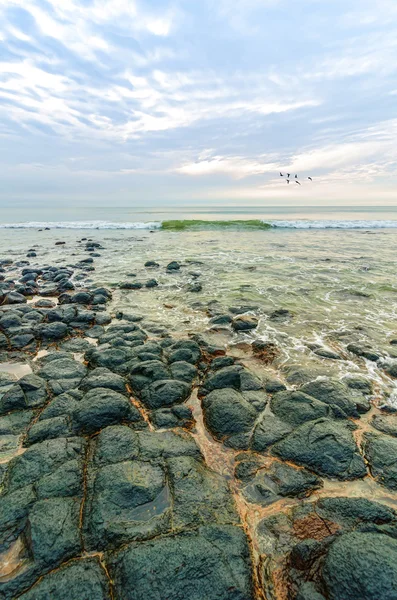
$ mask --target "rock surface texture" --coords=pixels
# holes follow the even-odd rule
[[[397,428],[395,414],[375,408],[370,382],[358,377],[339,378],[291,364],[276,372],[270,368],[281,352],[276,344],[256,340],[244,359],[199,335],[181,338],[139,316],[111,312],[112,295],[107,288],[77,285],[91,270],[103,245],[87,240],[84,249],[91,255],[70,266],[14,266],[7,259],[1,263],[14,277],[0,280],[0,350],[3,363],[28,367],[19,377],[0,369],[0,600],[278,600],[397,600],[397,515],[392,508],[397,488]],[[217,313],[214,303],[209,310],[211,329],[223,328],[246,344],[261,321],[240,307]],[[130,282],[118,286],[119,293],[150,294],[157,286],[157,279],[146,283]],[[351,344],[346,351],[361,360],[377,361],[381,356],[365,346]],[[163,271],[166,278],[179,277],[187,264],[171,261]],[[281,308],[268,316],[272,323],[293,321],[294,315]],[[313,354],[332,362],[343,360],[336,353],[313,346]],[[156,261],[146,261],[145,269],[160,269]]]

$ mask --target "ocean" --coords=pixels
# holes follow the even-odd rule
[[[110,208],[86,209],[29,209],[22,215],[19,208],[1,210],[0,258],[26,259],[27,250],[34,250],[38,257],[29,259],[30,264],[75,264],[82,256],[80,238],[87,237],[103,244],[107,248],[95,260],[95,269],[76,283],[76,287],[94,284],[110,287],[113,292],[112,310],[142,312],[152,322],[178,334],[206,332],[210,329],[209,315],[239,310],[260,317],[258,328],[246,335],[210,330],[221,345],[233,345],[236,341],[271,340],[282,349],[277,375],[295,365],[337,377],[360,373],[376,381],[381,390],[380,397],[397,406],[394,381],[369,361],[355,359],[345,348],[350,343],[368,344],[393,359],[397,353],[389,343],[397,334],[397,282],[395,276],[395,259],[397,247],[397,214],[391,207],[361,208],[349,207],[305,208],[275,207],[261,210],[253,207],[222,209],[169,209],[165,212]],[[120,284],[133,281],[144,283],[153,276],[159,285],[152,289],[131,290],[121,289]],[[342,359],[325,361],[311,351],[316,345],[333,349]],[[292,314],[288,320],[270,320],[269,315],[280,308]],[[175,273],[166,272],[165,266],[175,259],[184,266]],[[154,260],[161,266],[154,272],[144,266],[147,260]],[[189,291],[198,280],[202,287],[200,292]]]

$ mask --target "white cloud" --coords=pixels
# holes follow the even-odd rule
[[[225,174],[230,176],[234,179],[240,179],[251,176],[259,175],[277,170],[278,166],[274,163],[267,163],[255,160],[251,160],[243,157],[231,157],[213,156],[212,158],[199,160],[198,162],[191,162],[176,168],[175,171],[185,175],[196,176],[203,176]]]

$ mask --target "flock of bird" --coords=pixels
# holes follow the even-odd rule
[[[291,173],[290,175],[289,172],[286,176],[286,181],[288,185],[290,182]],[[294,180],[296,184],[301,185],[301,184],[298,180],[298,176],[299,175],[295,174]],[[307,179],[311,181],[313,181],[312,177],[308,177]],[[283,177],[284,177],[284,174],[280,172],[280,176]]]

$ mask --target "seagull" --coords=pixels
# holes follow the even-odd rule
[[[311,182],[312,180],[313,182],[312,177],[309,177],[308,178]]]
[[[296,180],[295,183],[298,183],[296,184],[301,185],[301,183],[300,182]]]
[[[287,174],[287,178],[289,179],[290,178],[290,174]]]
[[[298,177],[297,173],[295,176],[295,179],[299,178]]]
[[[290,181],[289,179],[285,180],[287,181],[287,185],[288,183],[289,185]]]
[[[280,171],[280,176],[283,177],[283,175]]]

